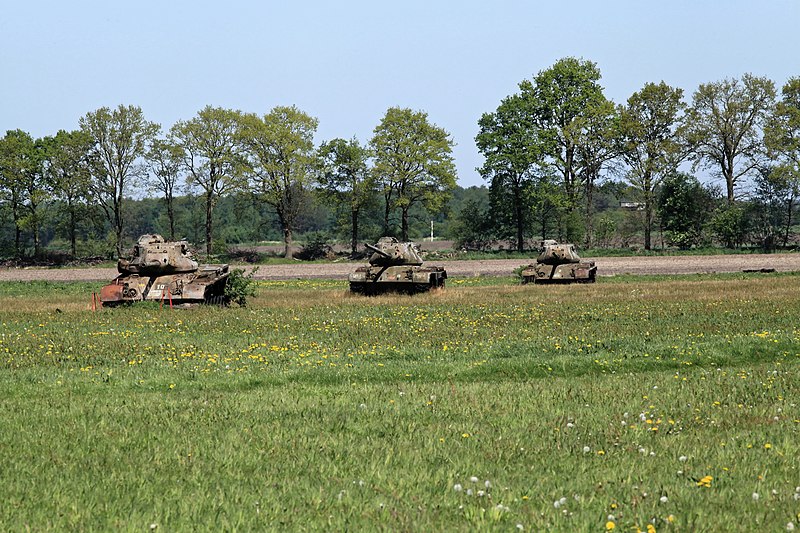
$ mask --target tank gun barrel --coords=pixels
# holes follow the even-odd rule
[[[368,243],[365,243],[365,247],[370,250],[382,256],[383,257],[388,258],[392,257],[388,253],[375,246]]]

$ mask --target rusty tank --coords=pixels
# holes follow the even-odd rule
[[[550,284],[559,283],[595,283],[597,268],[594,261],[583,261],[577,253],[573,244],[567,244],[559,243],[553,240],[546,240],[541,243],[540,252],[535,264],[529,265],[522,270],[522,283]]]
[[[375,245],[365,244],[366,248],[372,252],[369,258],[369,265],[360,267],[349,275],[350,292],[371,295],[387,292],[393,292],[416,293],[444,287],[447,276],[445,269],[440,266],[422,266],[423,260],[416,244],[412,242],[401,242],[392,237],[381,237]]]
[[[130,259],[120,258],[117,266],[119,274],[112,282],[101,289],[100,298],[102,305],[108,307],[144,301],[164,301],[179,307],[187,307],[202,303],[219,304],[227,304],[225,289],[229,275],[229,264],[201,265],[191,258],[187,241],[167,241],[159,234],[146,234],[139,238]]]

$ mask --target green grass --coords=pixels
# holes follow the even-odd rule
[[[449,530],[602,531],[610,521],[620,531],[645,530],[649,523],[659,531],[784,530],[789,522],[800,526],[797,459],[800,450],[800,275],[718,275],[603,278],[591,286],[520,286],[511,278],[450,279],[447,291],[410,297],[397,295],[363,298],[349,295],[341,281],[259,282],[259,295],[248,308],[172,310],[153,305],[91,312],[87,295],[98,288],[92,284],[0,283],[0,473],[0,526],[3,530],[162,531],[233,530]]]

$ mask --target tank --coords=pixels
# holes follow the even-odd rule
[[[130,259],[120,258],[117,266],[119,274],[112,282],[101,289],[100,296],[101,305],[110,307],[118,305],[143,301],[164,301],[179,307],[187,307],[202,303],[227,304],[225,289],[229,273],[229,265],[223,264],[198,266],[197,262],[192,259],[186,241],[165,241],[161,235],[149,234],[140,236]]]
[[[372,252],[369,258],[369,265],[360,267],[349,275],[350,292],[371,295],[386,292],[395,292],[416,293],[444,287],[447,276],[445,269],[440,266],[422,266],[423,260],[415,242],[400,242],[392,237],[382,237],[375,245],[365,244],[366,248]]]
[[[531,264],[524,268],[521,275],[523,284],[530,283],[542,284],[551,283],[591,283],[595,281],[597,268],[594,261],[582,261],[577,253],[573,244],[560,244],[553,240],[546,240],[541,243],[540,252],[535,264]]]

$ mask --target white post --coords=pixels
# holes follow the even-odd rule
[[[432,220],[431,222],[431,228],[430,239],[432,243],[434,239],[434,224]]]

